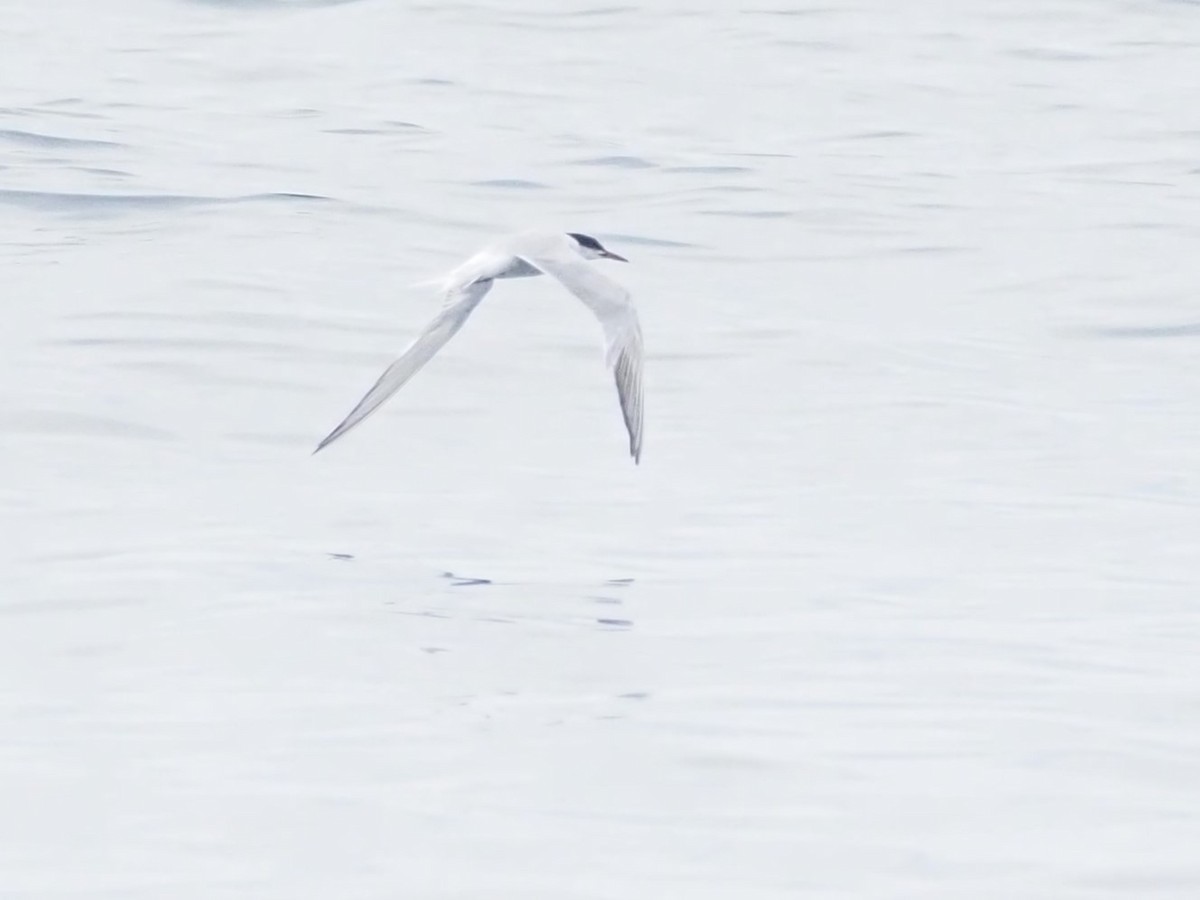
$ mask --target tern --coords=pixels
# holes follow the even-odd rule
[[[641,459],[643,422],[643,344],[639,320],[627,290],[586,263],[590,260],[605,259],[628,262],[625,258],[604,248],[596,238],[581,233],[524,232],[487,246],[440,280],[443,308],[396,361],[391,364],[345,419],[317,445],[314,454],[340,438],[367,418],[419,371],[458,331],[498,279],[551,275],[590,309],[603,328],[606,366],[612,371],[629,440],[629,451],[636,465]]]

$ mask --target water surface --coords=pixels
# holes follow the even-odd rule
[[[763,898],[1191,898],[1200,894],[1199,555],[1200,348],[1198,7],[1178,2],[771,5],[715,10],[666,1],[645,5],[135,0],[117,12],[70,0],[51,5],[8,3],[0,20],[6,88],[0,113],[0,248],[9,325],[0,333],[0,575],[0,895],[25,898]],[[546,279],[499,286],[452,345],[371,422],[316,458],[309,453],[437,307],[414,283],[438,273],[499,232],[535,224],[593,233],[634,263],[610,268],[637,296],[648,344],[646,454],[633,467],[589,315]]]

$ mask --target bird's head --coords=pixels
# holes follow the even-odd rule
[[[574,242],[580,254],[586,259],[596,259],[601,258],[619,261],[628,262],[625,258],[604,248],[595,238],[585,234],[575,233],[568,233],[568,237]]]

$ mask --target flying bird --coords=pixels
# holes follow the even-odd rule
[[[604,248],[596,238],[581,233],[523,232],[486,247],[440,280],[443,308],[396,361],[389,366],[346,418],[316,446],[315,453],[332,443],[366,419],[422,368],[458,331],[498,279],[550,275],[586,305],[601,323],[605,342],[605,362],[614,375],[617,393],[629,440],[629,451],[636,465],[641,460],[643,423],[643,344],[639,320],[627,290],[588,264],[588,260],[605,259],[628,262],[625,258]]]

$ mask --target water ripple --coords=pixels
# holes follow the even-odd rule
[[[535,181],[513,178],[515,179],[492,179],[472,182],[468,183],[474,187],[481,187],[526,190],[542,190],[549,189],[550,185]]]
[[[653,237],[620,233],[604,232],[603,236],[606,242],[610,242],[614,245],[623,244],[670,248],[697,248],[702,245],[693,243]]]
[[[340,6],[362,1],[360,0],[187,0],[195,5],[210,6],[237,11],[260,9],[305,9]]]
[[[228,197],[217,197],[197,195],[115,194],[65,193],[37,191],[7,190],[0,189],[0,203],[45,212],[75,214],[112,214],[130,211],[169,209],[262,202],[331,201],[329,197],[296,193],[277,192]]]
[[[1102,338],[1133,339],[1148,339],[1171,338],[1200,336],[1200,322],[1188,322],[1176,324],[1163,325],[1095,327],[1080,329],[1072,329],[1068,333],[1072,335]]]
[[[0,141],[6,141],[10,143],[49,149],[76,149],[83,150],[121,147],[125,145],[116,142],[104,140],[70,138],[25,131],[2,129],[0,133]]]
[[[613,155],[579,160],[574,164],[588,166],[600,166],[627,169],[642,169],[657,168],[656,164],[642,157],[625,155]]]
[[[114,418],[58,411],[29,410],[5,413],[0,420],[0,431],[19,434],[63,435],[123,439],[173,440],[175,435],[167,431]]]

